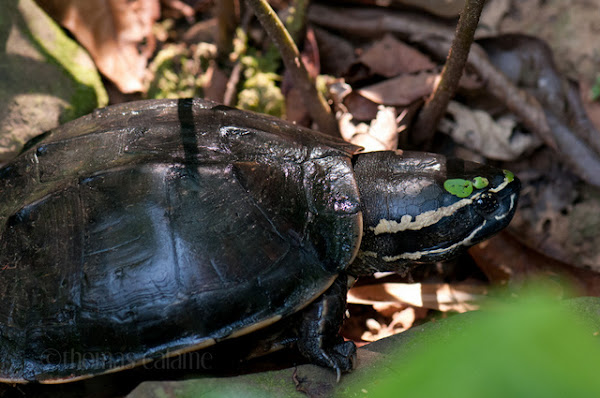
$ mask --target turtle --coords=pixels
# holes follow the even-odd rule
[[[506,170],[431,153],[403,151],[361,152],[361,148],[325,134],[274,118],[200,99],[141,100],[106,107],[49,131],[28,143],[20,154],[0,169],[0,381],[10,383],[64,383],[129,368],[162,358],[197,350],[264,329],[273,324],[285,326],[292,315],[301,320],[289,345],[312,363],[344,372],[352,369],[357,348],[338,334],[344,317],[348,285],[358,277],[380,271],[404,273],[421,265],[447,259],[507,227],[516,209],[520,184],[518,178]]]

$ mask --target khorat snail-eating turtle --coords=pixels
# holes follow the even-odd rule
[[[274,118],[195,99],[141,101],[107,107],[44,134],[0,170],[0,381],[14,383],[33,381],[52,383],[71,381],[146,363],[151,360],[195,350],[261,329],[303,310],[295,346],[309,361],[344,372],[351,368],[356,346],[338,335],[344,312],[347,278],[382,270],[405,271],[417,264],[439,261],[493,235],[506,226],[514,215],[520,182],[508,171],[433,154],[390,151],[359,154],[357,147]]]

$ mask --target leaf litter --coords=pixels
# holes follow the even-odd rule
[[[374,287],[362,285],[350,293],[351,298],[370,292],[396,291],[394,301],[375,299],[369,316],[352,316],[344,333],[358,341],[372,340],[404,329],[432,315],[430,310],[406,296],[417,287],[428,286],[435,298],[450,290],[457,303],[434,309],[454,312],[476,307],[488,284],[517,286],[540,275],[566,275],[581,292],[599,295],[600,249],[600,221],[594,215],[600,214],[600,149],[600,106],[587,95],[592,89],[588,65],[593,54],[586,46],[581,69],[559,58],[560,70],[554,64],[552,54],[541,40],[525,36],[499,36],[506,27],[532,33],[527,27],[536,12],[524,12],[522,6],[494,0],[485,9],[478,35],[494,35],[474,44],[457,99],[450,106],[440,129],[453,139],[437,136],[435,149],[487,161],[514,170],[524,182],[523,197],[510,233],[518,238],[515,254],[502,249],[513,246],[505,232],[491,242],[499,245],[492,258],[484,254],[493,243],[484,243],[471,250],[478,267],[460,266],[430,270],[425,282],[417,283],[419,275],[395,284],[377,282]],[[343,96],[334,101],[344,138],[373,150],[411,147],[410,124],[421,103],[431,94],[452,36],[453,25],[421,11],[394,11],[364,7],[351,10],[314,5],[309,8],[309,20],[320,59],[306,57],[319,74],[328,74],[331,91],[341,80],[348,88]],[[222,101],[224,91],[243,92],[252,68],[261,69],[256,60],[267,54],[268,42],[255,35],[250,40],[255,51],[242,50],[232,58],[240,70],[217,63],[214,47],[200,45],[197,40],[214,40],[215,17],[191,12],[188,2],[164,1],[162,9],[181,19],[157,42],[152,26],[159,20],[159,0],[96,0],[87,2],[39,0],[48,12],[65,26],[90,52],[101,72],[124,93],[140,92],[149,97],[160,96],[147,81],[157,81],[162,69],[160,59],[178,59],[163,91],[173,90],[179,95],[202,95]],[[287,113],[301,103],[301,95],[292,87],[285,93]],[[578,49],[561,39],[551,45],[561,53],[571,54]],[[556,15],[550,5],[534,3],[547,15]],[[577,85],[569,84],[565,76],[584,76]],[[304,111],[291,118],[309,125]],[[465,286],[475,289],[482,294],[464,295]],[[282,79],[270,78],[268,87],[277,87]],[[575,21],[567,29],[582,29]],[[280,66],[263,73],[279,73]],[[571,14],[582,15],[578,5]],[[213,49],[200,55],[202,46]],[[243,56],[253,56],[244,63],[240,62]],[[544,30],[546,39],[556,37]],[[195,16],[202,20],[189,25]]]

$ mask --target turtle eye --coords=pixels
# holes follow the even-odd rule
[[[477,198],[475,202],[476,208],[483,213],[490,214],[494,213],[499,206],[498,198],[492,193],[484,193]]]

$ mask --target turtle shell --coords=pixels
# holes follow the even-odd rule
[[[61,382],[130,367],[158,358],[201,348],[266,326],[301,309],[325,291],[356,255],[362,230],[359,197],[350,159],[357,147],[276,119],[196,99],[143,101],[108,107],[51,131],[0,171],[0,380],[12,382]]]

